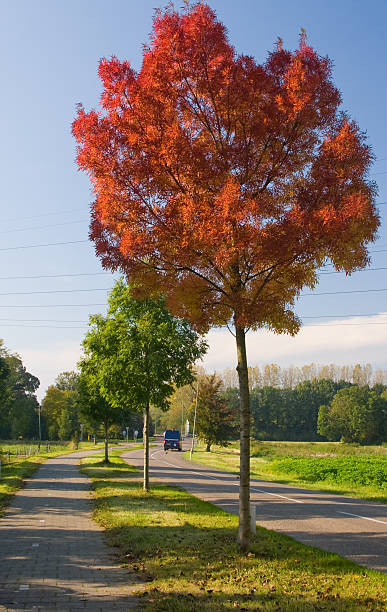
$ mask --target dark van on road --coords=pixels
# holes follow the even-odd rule
[[[175,450],[182,451],[181,443],[180,434],[179,430],[169,429],[164,432],[164,451],[170,450]]]

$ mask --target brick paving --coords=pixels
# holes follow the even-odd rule
[[[119,562],[114,557],[114,550],[108,547],[103,538],[103,530],[91,519],[90,486],[89,480],[78,471],[78,459],[96,451],[88,451],[50,459],[26,482],[26,486],[16,494],[4,517],[0,519],[0,611],[69,612],[83,610],[101,612],[137,610],[140,606],[133,593],[142,583],[126,569],[119,566]]]

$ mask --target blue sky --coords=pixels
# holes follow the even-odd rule
[[[116,55],[140,68],[142,47],[151,31],[153,8],[166,5],[156,0],[65,0],[1,0],[0,40],[2,63],[2,95],[0,99],[1,160],[0,293],[0,337],[11,351],[20,353],[29,370],[41,379],[40,397],[59,372],[74,368],[80,354],[80,346],[89,313],[104,312],[107,292],[114,282],[112,275],[103,271],[88,239],[88,209],[92,198],[88,178],[77,171],[71,127],[77,102],[82,102],[87,109],[97,106],[101,91],[97,70],[99,58]],[[377,159],[371,172],[379,187],[378,203],[387,201],[387,128],[385,113],[387,95],[385,29],[387,18],[387,3],[383,0],[344,0],[319,3],[301,0],[208,0],[228,29],[229,36],[237,51],[252,55],[262,62],[278,36],[282,36],[285,47],[295,48],[301,27],[306,29],[309,41],[321,55],[328,55],[334,62],[334,81],[342,92],[343,106],[367,133]],[[387,335],[386,292],[371,290],[387,288],[386,270],[367,270],[347,278],[342,274],[323,274],[315,293],[368,290],[364,293],[340,293],[300,297],[297,309],[307,327],[295,339],[260,332],[249,337],[248,347],[251,365],[274,362],[282,364],[368,362],[387,370],[386,345]],[[235,366],[235,351],[232,336],[220,329],[209,334],[210,350],[204,364],[209,370]],[[372,246],[372,268],[387,268],[387,238],[383,222],[387,212],[387,204],[380,204],[382,224],[377,243]],[[55,246],[34,247],[30,245],[69,243]],[[355,317],[349,315],[374,315],[367,317]]]

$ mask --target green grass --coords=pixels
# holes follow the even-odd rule
[[[349,456],[387,456],[387,444],[362,446],[357,444],[346,444],[338,442],[310,442],[266,441],[262,442],[256,441],[252,441],[251,446],[251,452],[252,456],[260,457],[264,456],[271,457],[285,457],[289,456],[318,457],[331,456],[329,457]]]
[[[295,457],[290,457],[274,460],[271,465],[273,473],[293,474],[299,478],[307,482],[325,482],[333,484],[354,485],[369,485],[384,488],[387,494],[387,463],[386,459],[379,457],[353,457],[321,457],[317,458]]]
[[[365,447],[338,443],[302,442],[251,442],[251,477],[275,482],[361,498],[382,503],[387,503],[386,475],[387,465],[387,445],[381,446]],[[213,446],[210,453],[205,452],[204,445],[199,444],[192,457],[194,462],[230,472],[239,473],[239,443],[234,443],[226,448]],[[189,453],[185,453],[185,458],[189,459]]]
[[[339,557],[299,543],[283,535],[257,527],[257,534],[253,537],[252,552],[245,556],[240,556],[236,549],[237,518],[208,503],[204,502],[177,488],[153,483],[151,492],[147,494],[142,490],[140,474],[114,455],[108,467],[97,457],[82,459],[82,471],[92,478],[95,491],[94,517],[105,528],[108,541],[116,548],[123,563],[141,575],[146,583],[140,594],[143,610],[181,612],[247,610],[301,612],[329,611],[335,612],[385,611],[387,581],[385,575],[365,569]]]

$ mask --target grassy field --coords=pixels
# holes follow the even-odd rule
[[[337,493],[387,503],[387,446],[359,446],[350,444],[315,442],[251,442],[251,477]],[[231,472],[239,473],[239,444],[234,442],[231,446],[224,448],[213,446],[210,453],[205,452],[205,445],[198,445],[193,455],[193,461]],[[185,457],[189,460],[189,453],[185,453]]]
[[[42,444],[40,450],[39,454],[37,454],[38,449],[36,445],[24,443],[4,441],[6,442],[0,442],[0,454],[2,459],[0,485],[0,517],[3,513],[4,509],[9,502],[13,494],[23,486],[24,480],[32,475],[43,461],[49,458],[65,454],[74,451],[72,444],[51,443],[49,452],[46,449],[46,444]],[[82,442],[80,450],[97,449],[101,447],[101,444],[96,446],[91,442]],[[27,449],[27,456],[24,456],[24,449]],[[29,451],[35,454],[28,455]],[[15,454],[17,449],[20,454]]]
[[[387,582],[386,576],[360,567],[335,555],[305,546],[283,535],[257,527],[257,533],[253,538],[252,552],[241,557],[236,550],[237,518],[176,488],[153,483],[151,492],[147,494],[142,491],[141,475],[116,456],[109,468],[97,457],[82,460],[82,470],[93,479],[95,494],[94,518],[105,528],[108,541],[116,548],[122,563],[141,575],[146,583],[140,592],[141,608],[146,611],[195,612],[199,610],[211,612],[243,610],[302,612],[328,611],[333,612],[385,611]]]

